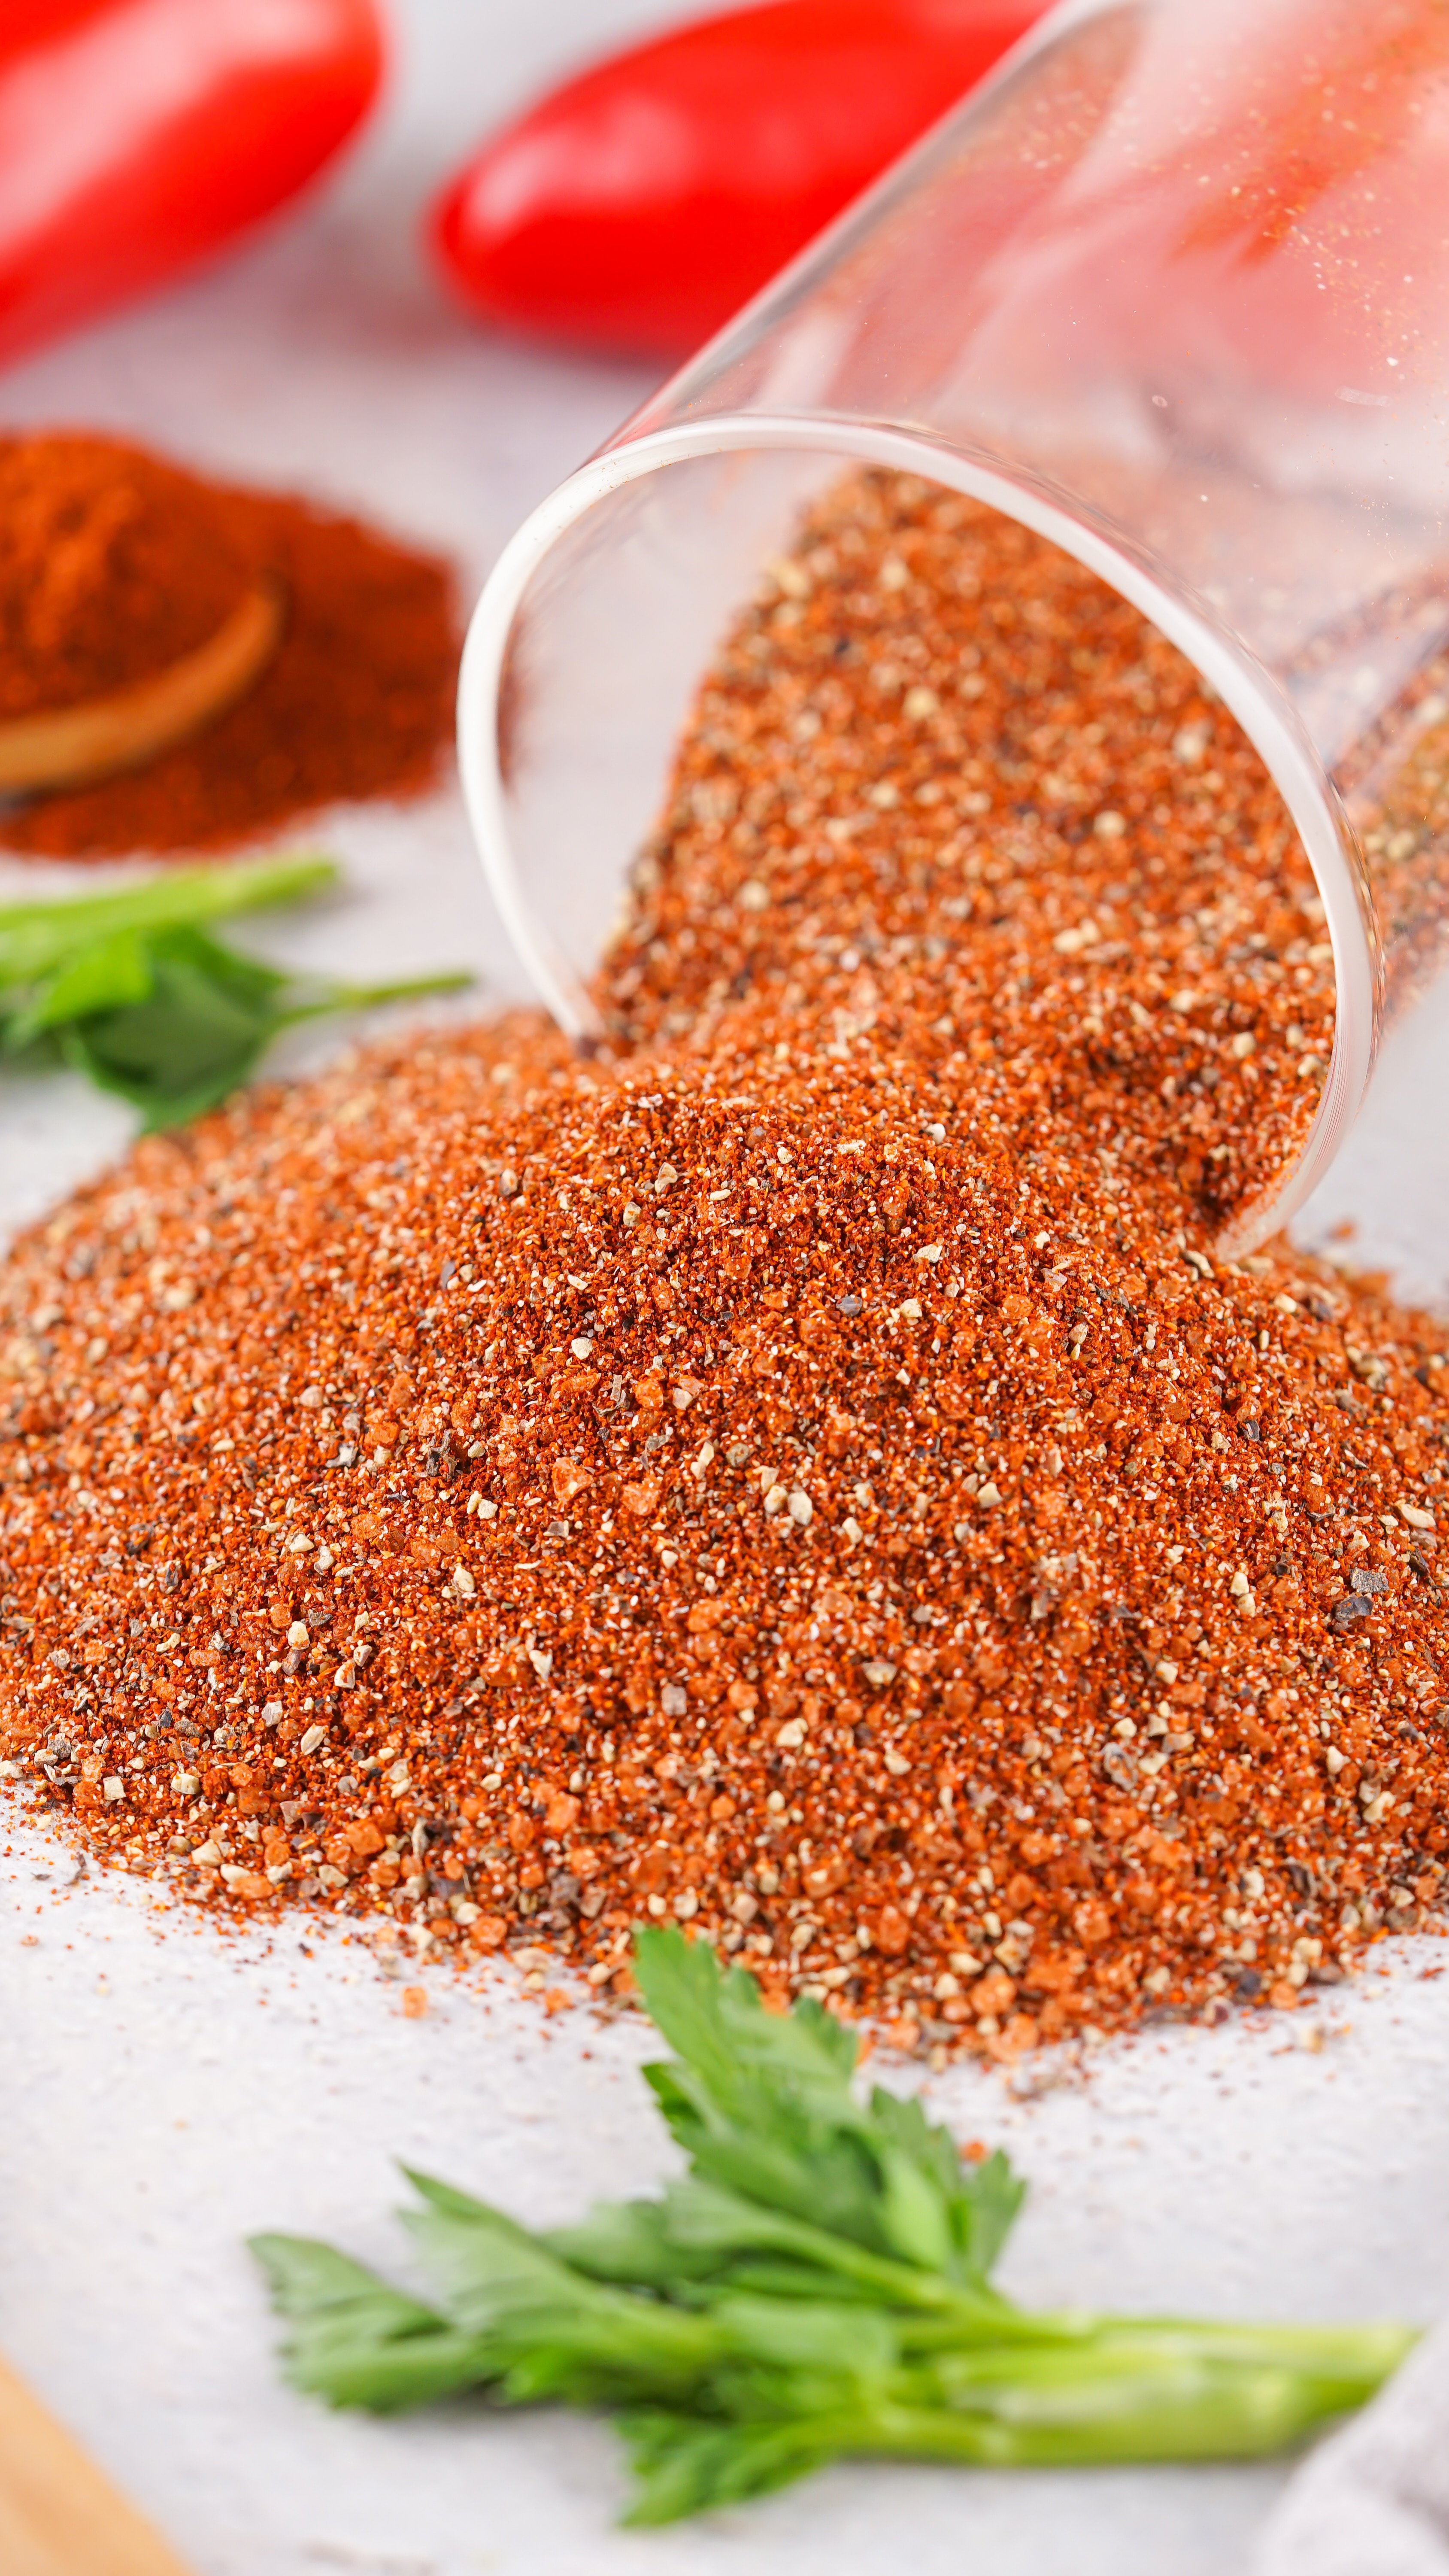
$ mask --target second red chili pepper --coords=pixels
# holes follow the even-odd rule
[[[974,84],[1038,16],[1043,0],[776,0],[703,21],[607,60],[562,86],[489,141],[437,203],[434,229],[447,274],[471,307],[486,318],[596,348],[678,357],[709,336],[817,231]]]

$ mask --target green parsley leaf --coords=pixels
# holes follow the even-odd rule
[[[470,2337],[434,2311],[392,2288],[361,2266],[315,2240],[272,2234],[252,2237],[251,2249],[268,2279],[274,2307],[293,2327],[284,2350],[289,2379],[301,2390],[326,2397],[333,2405],[383,2413],[403,2410],[476,2383],[478,2355]]]
[[[858,2049],[851,2033],[808,1998],[786,2016],[765,2011],[755,1981],[738,1968],[722,1974],[706,1944],[688,1942],[678,1930],[648,1928],[636,1935],[637,1975],[647,2010],[680,2061],[644,2069],[669,2126],[697,2173],[876,2251],[982,2288],[1025,2194],[1002,2156],[964,2170],[949,2132],[929,2122],[920,2106],[877,2087],[863,2104],[850,2086]]]
[[[705,2511],[746,2502],[795,2483],[841,2454],[827,2430],[813,2423],[725,2423],[671,2414],[664,2410],[628,2410],[618,2420],[635,2475],[636,2497],[623,2519],[626,2527],[659,2527]]]
[[[337,882],[330,862],[308,857],[175,874],[115,893],[54,904],[0,907],[0,1046],[10,1057],[57,1056],[138,1108],[147,1130],[183,1124],[216,1106],[253,1072],[267,1047],[284,1028],[319,1014],[460,988],[471,979],[458,973],[366,987],[291,976],[223,946],[203,925],[231,914],[298,899]]]

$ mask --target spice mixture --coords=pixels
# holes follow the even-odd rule
[[[1316,1109],[1332,1043],[1333,963],[1309,866],[1263,763],[1190,665],[1122,599],[1047,542],[960,497],[896,479],[862,475],[827,497],[767,600],[742,624],[702,694],[663,829],[638,875],[634,920],[608,964],[604,993],[620,1041],[744,1059],[782,1038],[843,1061],[886,1050],[1004,1104],[1027,1082],[1110,1145],[1118,1129],[1138,1168],[1173,1174],[1203,1223],[1243,1231],[1296,1159]]]
[[[1445,1428],[1441,1329],[1285,1250],[1225,1261],[1211,1231],[1269,1181],[1310,1116],[1332,1003],[1307,880],[1260,767],[1178,657],[1077,566],[947,494],[872,476],[829,499],[710,677],[604,990],[615,1038],[587,1063],[532,1020],[375,1050],[301,1087],[256,1092],[182,1139],[153,1139],[18,1248],[4,1279],[1,1714],[7,1765],[115,1859],[202,1901],[254,1911],[300,1901],[426,1951],[570,1956],[599,1988],[622,1982],[631,1923],[668,1914],[747,1958],[767,1982],[885,2018],[897,2042],[1015,2054],[1039,2039],[1260,1998],[1285,2007],[1437,1903],[1449,1841],[1443,1669],[1449,1624],[1435,1553]]]
[[[451,732],[459,636],[448,568],[297,498],[217,487],[128,444],[84,434],[0,438],[0,721],[67,708],[152,676],[208,642],[263,573],[281,577],[288,617],[279,651],[246,696],[189,740],[133,772],[10,807],[0,819],[4,846],[30,855],[78,858],[223,848],[279,829],[305,812],[335,802],[416,794],[432,783]]]

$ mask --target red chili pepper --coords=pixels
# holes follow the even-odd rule
[[[222,245],[233,233],[273,210],[311,178],[354,128],[376,95],[384,53],[374,0],[0,0],[0,357],[13,355],[147,289]]]
[[[1045,0],[776,0],[689,26],[605,61],[563,86],[491,139],[440,199],[432,217],[443,265],[466,301],[484,317],[595,347],[677,356],[710,335],[794,253],[972,85],[1041,12]]]

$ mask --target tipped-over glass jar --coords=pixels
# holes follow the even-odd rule
[[[1225,1248],[1247,1248],[1283,1222],[1325,1172],[1364,1100],[1381,1034],[1440,967],[1449,924],[1449,9],[1427,0],[1066,0],[987,81],[534,513],[498,562],[473,620],[460,691],[460,752],[472,817],[496,900],[542,996],[566,1028],[591,1026],[590,976],[606,943],[631,862],[656,820],[683,722],[720,639],[814,497],[861,459],[949,485],[1031,527],[1092,569],[1155,623],[1219,693],[1267,764],[1302,837],[1326,914],[1336,982],[1335,1045],[1314,1121],[1296,1161],[1230,1226]]]

